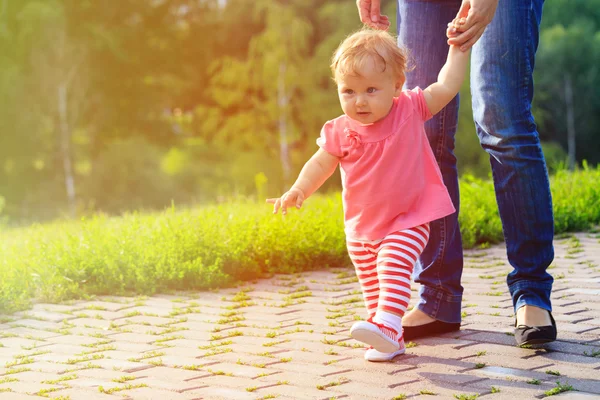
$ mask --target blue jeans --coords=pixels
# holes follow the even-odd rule
[[[543,0],[500,0],[494,18],[472,50],[471,61],[471,89],[474,119],[481,146],[489,153],[497,201],[503,228],[509,262],[514,269],[506,278],[515,310],[525,304],[532,305],[551,311],[550,295],[553,279],[546,271],[554,257],[553,240],[554,233],[552,203],[546,166],[537,131],[531,111],[534,60],[538,42]],[[458,176],[454,151],[458,114],[459,100],[458,96],[426,124],[426,132],[457,212],[451,216],[432,222],[430,240],[415,269],[414,280],[421,284],[417,306],[422,311],[436,320],[452,323],[461,322],[461,305],[463,289],[460,283],[463,266],[462,242],[458,224],[459,197]],[[448,48],[445,35],[447,24],[457,15],[461,0],[398,0],[398,26],[399,44],[409,49],[415,63],[415,69],[407,74],[405,88],[426,87],[437,80],[437,76],[446,59]]]

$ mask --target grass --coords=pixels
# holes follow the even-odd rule
[[[7,313],[28,308],[35,301],[56,302],[77,298],[89,298],[95,295],[150,295],[160,292],[212,289],[229,286],[275,273],[289,273],[349,265],[344,236],[340,193],[319,195],[308,200],[302,210],[290,212],[286,217],[272,215],[269,205],[247,201],[189,209],[172,208],[156,213],[132,213],[117,217],[98,215],[76,221],[62,221],[46,224],[0,230],[0,312]],[[556,234],[590,229],[600,222],[600,168],[585,167],[574,173],[560,171],[551,178],[554,206]],[[461,229],[465,249],[499,241],[503,238],[492,182],[465,176],[461,181]],[[289,301],[311,296],[309,292],[290,293]],[[344,275],[339,283],[356,281],[356,277]]]
[[[545,396],[552,396],[561,393],[569,391],[573,391],[574,389],[571,385],[565,384],[561,384],[560,381],[557,381],[557,386],[545,392]]]

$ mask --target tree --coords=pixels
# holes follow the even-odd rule
[[[593,19],[581,18],[568,27],[556,25],[543,31],[537,57],[535,76],[536,90],[536,114],[542,136],[548,139],[558,140],[568,150],[573,159],[576,153],[578,160],[586,159],[591,162],[600,162],[600,143],[597,139],[600,123],[600,95],[597,89],[600,84],[600,36]]]

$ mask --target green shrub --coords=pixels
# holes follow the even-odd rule
[[[309,199],[301,210],[292,210],[287,216],[273,215],[271,206],[263,203],[240,201],[209,207],[177,210],[173,207],[160,213],[133,213],[118,217],[95,216],[87,219],[0,230],[0,313],[26,308],[32,300],[55,301],[92,295],[152,294],[160,291],[214,288],[275,273],[287,273],[350,265],[345,246],[340,193],[327,195],[317,195]],[[600,168],[589,168],[584,164],[584,168],[574,173],[560,171],[551,179],[557,232],[585,230],[600,222]],[[502,240],[502,230],[498,215],[492,182],[466,176],[461,182],[461,230],[466,248],[485,242],[498,242]]]

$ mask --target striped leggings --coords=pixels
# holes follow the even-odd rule
[[[429,223],[416,227],[395,232],[381,239],[370,241],[361,241],[348,238],[347,243],[348,251],[359,281],[369,316],[373,317],[378,310],[384,311],[403,316],[409,303],[411,292],[410,286],[413,269],[429,238]]]

